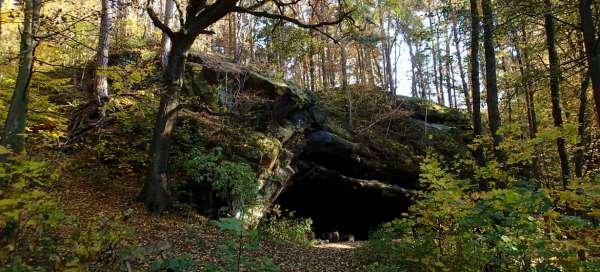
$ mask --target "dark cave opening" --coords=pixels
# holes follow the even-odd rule
[[[356,240],[367,240],[370,233],[378,228],[381,224],[399,217],[405,212],[410,204],[407,195],[392,194],[376,186],[358,186],[347,182],[346,177],[321,173],[314,175],[305,175],[301,179],[294,181],[292,185],[284,190],[276,200],[283,210],[294,211],[296,218],[311,218],[313,222],[313,228],[318,238],[323,233],[337,231],[341,235],[354,235]]]

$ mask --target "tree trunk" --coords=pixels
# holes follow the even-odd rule
[[[437,52],[434,39],[432,39],[431,42],[431,54],[432,56],[433,68],[434,84],[436,93],[437,101],[438,104],[443,105],[443,100],[441,99],[440,92],[440,85],[441,79],[438,80],[438,75],[437,73],[438,69]],[[432,20],[433,15],[432,14],[430,18],[429,16],[429,24],[430,30],[432,35],[436,35],[435,34],[433,19]]]
[[[445,105],[444,83],[443,82],[443,69],[442,50],[440,45],[441,41],[440,34],[440,30],[436,27],[435,29],[434,27],[435,41],[436,50],[438,65],[437,63],[438,72],[437,70],[438,75],[439,93],[439,98],[441,102],[440,105]],[[439,16],[435,16],[438,17],[437,23],[440,24],[441,20]]]
[[[472,118],[475,138],[482,136],[482,125],[480,103],[480,98],[479,65],[479,45],[480,21],[477,0],[470,0],[471,25],[470,58],[471,86],[473,101],[473,114]],[[481,166],[485,165],[485,160],[482,147],[479,144],[474,151],[477,162]],[[485,185],[481,186],[485,188]]]
[[[101,20],[96,55],[96,63],[94,83],[94,87],[96,96],[96,102],[99,107],[109,101],[108,86],[108,65],[109,59],[110,37],[110,31],[112,24],[112,9],[110,0],[102,0]]]
[[[145,181],[144,186],[140,194],[139,199],[143,201],[146,207],[153,212],[159,212],[165,210],[168,206],[170,202],[170,197],[167,190],[167,184],[168,180],[167,173],[170,139],[173,128],[175,124],[177,112],[179,104],[179,92],[182,86],[185,63],[189,49],[194,41],[178,35],[178,38],[173,40],[173,46],[169,54],[168,64],[166,68],[167,85],[166,90],[161,96],[159,109],[156,120],[151,151],[151,159],[148,176]]]
[[[579,99],[578,122],[578,131],[579,141],[577,145],[577,149],[575,161],[575,172],[576,176],[580,178],[583,177],[583,170],[585,163],[585,157],[586,135],[586,122],[587,100],[587,94],[590,83],[590,78],[589,73],[586,73],[582,82],[580,92]]]
[[[34,37],[37,29],[41,8],[41,0],[26,0],[24,3],[24,11],[23,26],[20,43],[19,66],[16,82],[5,124],[2,141],[2,145],[13,150],[17,153],[21,153],[25,146],[25,132],[28,102],[28,95],[29,87],[33,70],[34,53],[36,45],[34,43]]]
[[[349,130],[352,131],[353,129],[352,110],[353,112],[352,103],[352,97],[350,91],[348,87],[347,66],[347,59],[346,44],[340,41],[341,63],[341,71],[342,91],[346,97],[346,101],[347,125]]]
[[[482,0],[484,36],[486,84],[486,90],[487,94],[486,99],[488,111],[488,115],[490,130],[492,135],[494,148],[494,153],[499,161],[504,161],[504,155],[499,148],[499,146],[502,140],[502,136],[497,133],[501,125],[501,120],[498,103],[497,81],[496,66],[496,59],[494,43],[494,37],[493,12],[490,0]]]
[[[452,78],[453,78],[451,66],[452,66],[452,62],[450,46],[450,40],[448,35],[446,35],[445,44],[446,57],[445,61],[446,79],[447,91],[449,106],[450,108],[454,108],[454,104],[452,92],[453,88]]]
[[[456,51],[457,63],[461,80],[463,92],[465,99],[466,104],[469,115],[472,118],[473,109],[466,79],[464,69],[462,62],[462,59],[460,47],[460,43],[458,33],[456,20],[456,16],[454,14],[452,17],[452,29],[455,49]]]
[[[592,0],[580,0],[579,13],[580,11],[581,26],[583,33],[587,59],[590,71],[590,75],[592,83],[593,95],[595,102],[597,119],[600,124],[600,51],[595,26],[593,14],[591,6],[594,1]]]
[[[168,62],[169,54],[171,47],[171,41],[167,34],[163,33],[161,39],[160,62],[161,66],[163,70],[167,68]],[[164,17],[163,21],[165,25],[170,26],[172,18],[173,20],[175,5],[174,0],[165,0]]]
[[[546,41],[549,56],[550,68],[550,85],[552,105],[552,114],[554,121],[554,126],[558,128],[562,131],[563,127],[562,112],[560,102],[560,97],[559,82],[561,74],[558,54],[556,50],[555,39],[555,32],[552,11],[552,4],[550,0],[544,0],[545,7],[547,11],[544,15],[545,19]],[[557,147],[560,161],[563,186],[566,190],[570,180],[570,176],[569,161],[565,145],[566,145],[565,140],[562,136],[557,139]]]
[[[414,51],[413,53],[413,48],[411,39],[407,37],[405,40],[406,40],[407,46],[409,50],[409,54],[411,63],[411,95],[414,97],[418,97],[418,92],[417,87],[418,81],[417,83],[416,68],[416,57]]]

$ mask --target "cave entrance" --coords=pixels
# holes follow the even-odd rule
[[[285,189],[277,199],[275,203],[280,205],[282,210],[294,211],[296,216],[302,218],[311,218],[313,222],[313,227],[317,237],[326,232],[338,231],[342,235],[354,235],[356,240],[368,240],[369,233],[384,223],[399,217],[406,211],[409,204],[409,200],[405,193],[392,190],[379,183],[365,181],[361,182],[357,180],[328,172],[318,171],[312,171],[312,174],[306,174],[292,181],[292,185]]]

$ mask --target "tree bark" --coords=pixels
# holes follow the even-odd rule
[[[473,117],[472,117],[474,133],[475,137],[479,137],[482,136],[482,125],[480,103],[480,91],[479,68],[479,46],[480,24],[480,20],[477,0],[470,0],[471,25],[470,58],[471,87],[473,98]],[[477,162],[481,166],[485,165],[485,160],[482,147],[479,144],[474,151]],[[483,184],[482,187],[486,187]]]
[[[94,86],[96,97],[96,103],[99,107],[109,101],[108,84],[108,65],[109,59],[110,37],[110,30],[112,26],[112,4],[110,0],[102,0],[101,20],[96,55],[96,64],[94,82]]]
[[[496,68],[496,58],[494,42],[494,37],[493,12],[490,0],[482,0],[484,36],[485,65],[486,75],[486,90],[487,94],[486,99],[488,111],[488,117],[490,129],[492,135],[494,148],[494,153],[499,161],[504,161],[504,155],[499,148],[500,144],[502,140],[502,136],[497,133],[501,125],[501,120],[498,103],[497,79]]]
[[[560,101],[560,95],[559,82],[561,74],[559,59],[555,43],[555,32],[552,11],[552,4],[550,0],[544,0],[544,4],[547,11],[544,15],[545,19],[546,41],[549,56],[550,68],[550,85],[552,105],[552,114],[554,121],[554,126],[562,131],[563,127],[562,112]],[[565,145],[566,145],[565,140],[562,136],[557,139],[557,147],[560,161],[563,186],[566,190],[570,180],[570,176],[569,161]]]
[[[161,66],[163,70],[167,67],[168,63],[169,54],[171,47],[171,41],[167,34],[163,32],[161,40],[160,61]],[[175,5],[174,0],[165,0],[164,17],[163,21],[165,25],[170,26],[172,18],[173,20]]]
[[[25,144],[25,132],[28,102],[28,95],[31,78],[33,71],[34,54],[35,49],[34,38],[37,30],[41,8],[41,0],[26,0],[24,3],[24,9],[23,28],[20,41],[19,66],[14,92],[12,97],[3,132],[2,145],[13,150],[15,153],[20,153],[24,150]]]
[[[600,123],[600,46],[598,45],[598,41],[593,14],[591,6],[594,1],[592,0],[580,0],[579,7],[581,26],[584,38],[584,42],[586,51],[586,56],[589,67],[595,104],[597,121]]]

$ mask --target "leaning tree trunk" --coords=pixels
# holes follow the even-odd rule
[[[472,119],[473,123],[474,135],[479,138],[482,134],[482,129],[481,110],[480,105],[481,101],[480,92],[479,67],[479,45],[480,21],[477,0],[470,0],[471,26],[470,57],[471,89],[473,100],[473,114]],[[481,145],[478,145],[475,150],[475,156],[478,163],[482,167],[485,163],[484,153]]]
[[[591,7],[593,0],[580,0],[580,4],[579,8],[581,20],[581,28],[583,33],[587,59],[590,71],[590,75],[592,82],[593,95],[595,102],[597,119],[600,124],[600,51],[598,43],[598,40],[594,23],[593,13]]]
[[[494,44],[494,37],[493,12],[490,0],[482,0],[484,36],[485,61],[486,79],[486,89],[487,95],[486,99],[488,111],[488,115],[490,130],[493,138],[494,152],[499,161],[504,161],[504,156],[499,147],[503,137],[497,133],[501,125],[501,120],[498,103],[497,81],[496,66],[496,58]]]
[[[2,140],[1,144],[7,147],[18,153],[23,151],[25,144],[25,138],[26,116],[28,104],[28,94],[32,73],[35,47],[33,38],[36,32],[40,15],[41,5],[41,0],[26,0],[24,4],[24,8],[23,29],[21,34],[19,60],[19,68],[14,92],[11,101],[10,106],[4,128]]]
[[[552,12],[552,5],[550,0],[543,1],[548,12],[544,14],[545,19],[546,41],[549,56],[550,68],[550,85],[552,105],[552,114],[554,121],[554,126],[558,128],[562,131],[563,127],[562,112],[560,101],[559,81],[561,76],[560,65],[555,43],[555,32]],[[557,147],[560,161],[563,186],[566,189],[569,183],[570,177],[569,161],[565,145],[566,145],[565,140],[562,136],[557,139]]]
[[[98,106],[102,106],[109,100],[108,87],[108,66],[109,58],[110,36],[110,31],[112,23],[112,9],[110,0],[102,0],[101,21],[99,33],[99,38],[97,46],[95,76],[94,83],[94,87],[96,98],[96,102]]]
[[[167,34],[163,33],[161,41],[160,62],[162,69],[166,69],[168,62],[169,54],[171,47],[171,41]],[[174,0],[166,0],[165,4],[164,15],[164,24],[169,26],[171,21],[173,17],[175,5]]]
[[[170,140],[173,128],[175,124],[177,112],[179,105],[179,93],[182,87],[185,62],[187,57],[188,51],[193,42],[183,38],[173,39],[173,46],[169,54],[168,63],[166,67],[166,90],[161,96],[159,109],[156,120],[151,151],[151,160],[148,174],[141,192],[139,198],[151,212],[160,212],[166,209],[170,202],[170,197],[167,189],[168,182],[167,171],[169,152]]]

